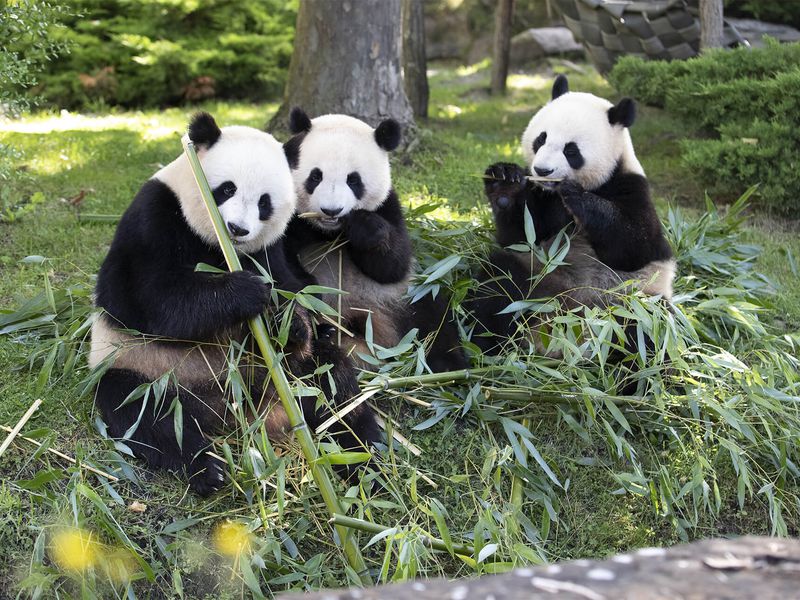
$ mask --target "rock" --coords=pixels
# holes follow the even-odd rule
[[[601,561],[579,560],[542,567],[521,568],[506,574],[457,581],[427,580],[363,589],[327,591],[309,594],[289,594],[279,597],[300,600],[435,600],[445,599],[480,600],[491,598],[507,600],[552,600],[556,598],[583,600],[662,600],[677,598],[697,600],[725,599],[730,600],[774,600],[797,597],[800,584],[800,540],[759,537],[745,537],[733,540],[708,540],[667,548],[647,548]]]
[[[757,47],[764,46],[763,36],[773,37],[784,43],[800,42],[800,30],[787,25],[769,23],[752,19],[726,18],[727,22],[735,27],[739,34],[749,42],[753,46]]]
[[[545,27],[529,29],[513,37],[511,43],[510,63],[512,67],[520,67],[548,55],[582,54],[584,50],[583,46],[575,40],[570,30],[565,27]]]

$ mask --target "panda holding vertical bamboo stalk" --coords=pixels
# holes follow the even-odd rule
[[[227,273],[223,255],[185,153],[164,167],[143,185],[120,221],[96,283],[96,305],[99,311],[93,324],[89,365],[103,370],[94,399],[110,435],[126,444],[152,467],[187,471],[192,489],[205,496],[222,486],[225,465],[208,453],[213,435],[229,433],[235,428],[234,386],[228,372],[232,354],[243,354],[238,366],[246,389],[247,419],[263,419],[268,435],[275,440],[287,435],[288,421],[263,363],[256,358],[246,321],[265,312],[276,326],[280,313],[273,299],[275,289],[298,292],[305,286],[288,265],[283,236],[296,204],[292,175],[282,147],[271,135],[249,127],[219,127],[208,113],[198,113],[187,129],[237,251],[243,255],[244,271]],[[359,393],[354,365],[329,338],[315,338],[308,313],[295,305],[284,349],[284,367],[296,377],[309,377],[324,397],[306,396],[301,399],[305,419],[313,429],[337,408]],[[376,420],[370,408],[362,404],[329,429],[344,450],[369,446],[380,437]],[[213,270],[197,270],[199,262],[211,266]]]

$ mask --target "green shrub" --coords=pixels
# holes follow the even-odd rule
[[[608,76],[609,81],[622,93],[630,95],[647,104],[662,107],[666,96],[675,94],[680,90],[698,89],[701,85],[747,78],[756,80],[773,78],[778,74],[800,66],[800,44],[784,44],[768,39],[766,47],[761,49],[738,48],[731,50],[717,50],[686,61],[648,61],[632,56],[622,57]]]
[[[724,125],[720,128],[721,138],[712,140],[684,140],[682,144],[684,163],[696,171],[700,178],[708,184],[710,191],[718,193],[730,193],[732,189],[745,189],[754,182],[760,182],[759,194],[763,201],[783,213],[797,213],[800,209],[800,157],[797,151],[800,146],[800,130],[796,124],[772,123],[757,120],[743,130],[738,124]]]
[[[609,78],[621,93],[632,96],[645,103],[659,106],[678,116],[686,123],[690,134],[695,133],[702,139],[690,138],[682,142],[684,164],[716,193],[734,197],[754,183],[760,183],[759,196],[763,203],[783,213],[800,213],[800,178],[796,151],[800,142],[800,44],[782,45],[772,41],[763,49],[717,50],[686,61],[649,61],[627,57],[618,62]]]
[[[67,20],[68,29],[57,34],[74,49],[71,55],[52,62],[40,78],[41,83],[36,91],[50,104],[66,108],[77,108],[98,103],[137,107],[170,105],[212,97],[261,100],[278,96],[282,91],[292,49],[296,3],[277,0],[210,0],[199,2],[192,0],[80,0],[72,4],[79,16]]]

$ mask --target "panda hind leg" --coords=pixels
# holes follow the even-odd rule
[[[431,370],[436,373],[441,372],[468,369],[470,365],[462,346],[454,313],[450,309],[448,300],[440,293],[435,299],[431,294],[427,294],[416,302],[408,305],[401,319],[402,323],[400,331],[408,331],[413,328],[418,328],[418,339],[424,339],[432,335],[432,341],[427,349],[426,356],[426,361]]]
[[[360,390],[357,380],[356,370],[351,361],[334,342],[334,340],[324,337],[315,340],[312,356],[305,359],[297,372],[311,372],[321,365],[329,364],[333,367],[327,372],[317,377],[315,382],[329,400],[334,411],[342,408],[359,394]],[[329,427],[328,431],[344,451],[362,451],[372,448],[381,438],[380,428],[374,411],[365,404],[361,404],[342,419]],[[305,420],[313,430],[331,416],[331,412],[325,407],[317,407],[317,397],[304,397],[301,402]],[[357,480],[357,474],[363,465],[336,465],[335,470],[342,478],[352,482]]]
[[[138,386],[149,382],[143,376],[130,370],[110,369],[101,378],[96,391],[95,402],[112,438],[121,439],[136,422],[141,412],[141,419],[133,434],[123,442],[129,445],[137,457],[144,460],[150,468],[160,468],[173,471],[185,471],[189,476],[190,487],[201,496],[207,496],[219,489],[224,481],[224,464],[205,453],[210,449],[210,444],[199,424],[209,420],[202,414],[208,410],[195,398],[187,394],[182,394],[183,418],[182,444],[178,445],[172,413],[166,414],[169,399],[175,398],[176,390],[171,387],[167,389],[160,413],[156,413],[154,406],[142,407],[143,398],[122,406],[125,400]],[[197,410],[198,406],[204,408],[203,412]],[[154,403],[152,396],[149,401]]]

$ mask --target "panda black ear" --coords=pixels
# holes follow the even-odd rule
[[[188,129],[188,135],[190,140],[197,146],[204,146],[207,148],[211,147],[219,138],[222,132],[212,116],[206,112],[198,112],[191,119]]]
[[[627,98],[622,98],[617,105],[611,107],[608,111],[608,118],[611,125],[619,124],[626,128],[631,126],[634,123],[636,115],[636,106],[634,100]]]
[[[290,111],[289,124],[289,128],[291,133],[296,135],[297,134],[310,131],[312,125],[309,116],[299,107],[295,107]]]
[[[398,147],[401,137],[401,129],[399,123],[393,119],[386,119],[379,124],[374,133],[374,135],[377,145],[389,153]]]
[[[552,92],[552,98],[553,100],[561,96],[569,91],[568,81],[566,76],[560,73],[556,78],[553,85]]]

